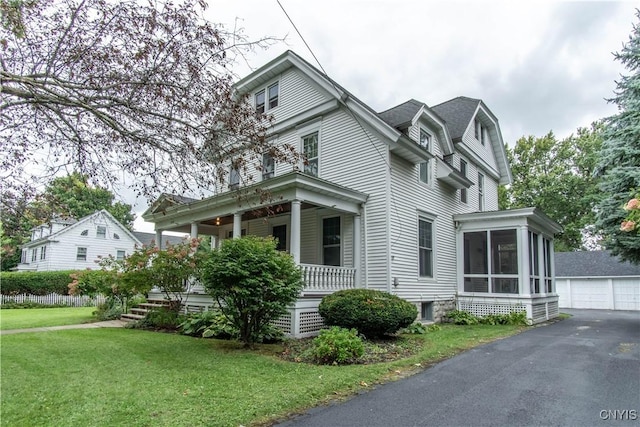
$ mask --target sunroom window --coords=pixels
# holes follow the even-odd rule
[[[519,293],[517,234],[516,229],[496,230],[489,232],[484,231],[464,233],[464,291],[482,293],[510,293],[515,294]]]

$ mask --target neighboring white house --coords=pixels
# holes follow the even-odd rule
[[[32,231],[31,241],[22,247],[21,263],[17,266],[17,271],[43,271],[96,269],[99,256],[105,257],[111,255],[119,259],[131,254],[137,245],[141,247],[141,242],[125,227],[121,224],[106,210],[101,210],[78,220],[68,219],[56,219],[47,224],[36,227]]]
[[[623,310],[640,310],[640,266],[627,262],[623,262],[617,257],[611,255],[610,251],[581,251],[577,252],[555,253],[556,281],[560,307],[565,308]]]
[[[511,175],[497,118],[482,101],[462,96],[432,107],[413,99],[379,114],[290,50],[236,83],[239,94],[249,94],[258,111],[265,111],[275,119],[268,133],[274,144],[292,144],[307,160],[296,165],[275,162],[265,153],[261,169],[251,169],[245,176],[230,170],[230,189],[200,201],[164,194],[142,215],[145,220],[154,223],[158,242],[164,231],[189,232],[192,236],[211,235],[218,242],[248,234],[277,237],[282,250],[288,251],[303,269],[306,287],[289,316],[279,323],[286,332],[299,336],[315,333],[323,322],[316,309],[322,296],[343,288],[365,287],[391,292],[416,304],[422,320],[438,320],[446,310],[457,306],[479,314],[523,308],[535,323],[558,315],[558,302],[553,280],[553,236],[561,227],[534,208],[498,212],[498,185],[511,182]],[[268,189],[277,201],[268,212],[260,201],[247,199],[253,185]],[[200,289],[193,289],[187,304],[198,305],[212,304]],[[238,182],[249,182],[244,199],[237,196]]]

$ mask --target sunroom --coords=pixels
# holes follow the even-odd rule
[[[480,316],[491,314],[506,314],[513,311],[526,311],[528,319],[535,324],[551,319],[558,316],[558,297],[555,286],[553,236],[562,230],[560,226],[536,208],[525,208],[510,210],[454,215],[454,220],[457,232],[458,308]]]
[[[279,249],[288,252],[302,268],[305,286],[300,298],[291,312],[290,324],[279,325],[287,332],[300,336],[300,328],[304,329],[305,320],[316,328],[323,322],[317,313],[317,305],[323,296],[342,289],[354,288],[360,284],[362,251],[361,218],[368,195],[300,172],[294,171],[245,188],[239,191],[231,191],[201,200],[192,200],[166,195],[157,200],[143,215],[144,219],[155,224],[156,234],[156,243],[161,242],[164,231],[187,233],[192,237],[211,236],[212,246],[219,246],[223,240],[247,235],[272,236],[277,239]],[[191,310],[209,306],[213,303],[199,284],[190,288],[185,296],[185,307]]]

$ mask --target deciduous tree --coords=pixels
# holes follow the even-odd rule
[[[532,206],[539,208],[563,227],[563,232],[556,237],[556,250],[563,251],[583,249],[585,244],[584,235],[589,232],[589,226],[595,223],[594,209],[598,194],[597,179],[593,177],[592,172],[597,160],[597,154],[601,144],[602,124],[595,123],[589,128],[579,128],[576,134],[559,141],[552,132],[541,138],[532,136],[520,138],[513,149],[506,147],[513,174],[513,182],[501,199],[501,208],[516,208]]]
[[[609,101],[618,106],[619,113],[607,119],[597,172],[602,175],[601,183],[602,197],[598,205],[597,225],[601,228],[606,238],[605,243],[607,248],[622,259],[640,264],[640,234],[621,230],[621,225],[628,213],[624,207],[640,188],[640,23],[635,23],[628,41],[619,52],[614,54],[615,59],[621,62],[630,73],[620,78],[616,85],[615,97]],[[640,20],[640,10],[635,15]]]
[[[240,169],[261,158],[266,149],[278,161],[290,161],[293,151],[290,146],[271,147],[265,139],[265,127],[270,120],[258,115],[245,99],[234,94],[232,66],[250,50],[271,43],[273,39],[247,40],[241,30],[230,31],[203,18],[205,0],[164,1],[68,0],[43,0],[35,1],[1,0],[2,26],[0,30],[0,88],[2,95],[0,110],[0,170],[5,184],[31,181],[22,173],[29,169],[39,176],[56,174],[62,169],[78,171],[97,184],[116,184],[125,175],[134,181],[127,184],[148,196],[156,196],[159,191],[208,195],[226,181],[231,160]]]

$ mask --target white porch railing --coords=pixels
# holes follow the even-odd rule
[[[303,278],[305,282],[305,286],[303,292],[320,292],[324,293],[347,289],[355,288],[355,268],[306,264],[299,264],[303,272]]]

